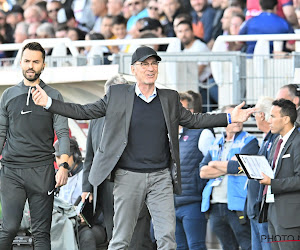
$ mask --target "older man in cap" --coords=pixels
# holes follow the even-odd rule
[[[158,75],[158,65],[161,59],[153,49],[145,46],[137,49],[132,55],[131,70],[136,79],[136,85],[112,85],[103,99],[91,104],[82,105],[62,102],[51,98],[38,86],[33,93],[33,99],[37,105],[41,105],[51,112],[76,119],[93,119],[105,116],[105,128],[97,151],[94,157],[93,165],[99,165],[99,179],[100,183],[112,173],[114,177],[114,221],[113,236],[108,250],[127,249],[140,211],[145,201],[153,218],[154,231],[158,249],[171,250],[176,249],[175,232],[175,217],[173,195],[173,188],[176,194],[181,192],[178,128],[179,125],[189,128],[199,128],[225,126],[232,122],[241,122],[246,121],[254,109],[242,110],[243,104],[238,105],[231,114],[194,114],[182,107],[178,93],[174,90],[164,89],[159,89],[154,85]]]

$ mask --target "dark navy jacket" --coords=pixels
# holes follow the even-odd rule
[[[199,164],[203,158],[203,154],[201,152],[198,148],[198,144],[199,138],[203,130],[201,129],[191,129],[183,128],[183,132],[179,140],[180,161],[181,167],[182,191],[182,195],[174,195],[175,201],[175,207],[190,204],[196,202],[201,202],[203,189],[206,184],[207,180],[201,179],[199,175]]]
[[[247,208],[247,216],[252,219],[257,217],[259,215],[259,211],[262,199],[263,189],[264,186],[259,183],[258,181],[254,180],[249,180],[248,184],[247,195],[246,210]],[[272,134],[270,131],[265,137],[259,150],[258,155],[263,155],[268,159],[271,148],[275,139],[277,138],[278,134]]]

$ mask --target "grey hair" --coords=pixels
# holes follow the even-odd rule
[[[258,111],[260,111],[264,113],[265,115],[265,120],[267,121],[269,119],[271,111],[272,105],[273,100],[274,102],[274,98],[266,96],[261,96],[263,97],[260,97],[256,105],[256,106],[258,109]]]
[[[23,21],[24,22],[20,22],[16,25],[16,29],[18,28],[20,32],[21,30],[23,35],[24,34],[28,36],[28,32],[29,24],[27,24],[27,23]]]
[[[42,24],[38,27],[36,31],[37,35],[39,35],[41,33],[45,33],[49,35],[50,35],[50,37],[54,38],[55,36],[55,31],[54,26],[50,23],[44,23]]]
[[[110,86],[118,84],[129,84],[129,83],[123,76],[123,75],[118,74],[114,76],[107,80],[104,86],[104,90],[106,94]]]

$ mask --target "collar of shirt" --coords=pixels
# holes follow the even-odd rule
[[[142,99],[144,101],[148,103],[150,103],[157,95],[157,90],[155,86],[153,93],[149,96],[148,100],[144,95],[143,95],[137,84],[135,86],[135,91],[136,95]]]

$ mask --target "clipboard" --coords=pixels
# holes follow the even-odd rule
[[[80,208],[79,213],[82,217],[86,223],[90,228],[93,226],[93,203],[90,203],[89,201],[89,197],[90,193],[88,193],[88,194],[83,204],[82,202]]]
[[[266,175],[270,177],[272,180],[274,177],[274,173],[268,161],[264,155],[256,155],[240,154],[236,154],[237,159],[239,164],[245,173],[248,179],[254,179],[259,180],[263,179],[263,175],[261,174],[262,172]]]

